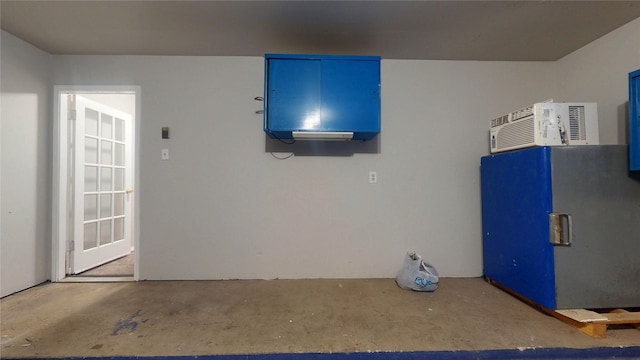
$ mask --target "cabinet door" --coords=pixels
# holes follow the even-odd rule
[[[270,59],[268,63],[267,100],[267,117],[268,127],[272,132],[287,131],[289,137],[292,130],[316,130],[320,124],[321,94],[321,60],[275,59]],[[287,134],[281,134],[283,138]]]
[[[535,302],[551,309],[555,308],[555,291],[553,247],[549,241],[549,214],[552,210],[552,201],[550,159],[550,152],[548,147],[517,150],[481,158],[481,179],[484,275]]]
[[[264,129],[270,136],[285,139],[291,139],[293,131],[346,132],[354,132],[353,140],[368,140],[380,133],[380,57],[373,57],[302,55],[266,55],[265,117],[264,122]]]
[[[369,60],[329,60],[322,61],[322,104],[321,119],[323,131],[380,132],[380,127],[380,68],[379,61]]]
[[[640,70],[638,70],[629,74],[629,169],[632,170],[640,171]]]

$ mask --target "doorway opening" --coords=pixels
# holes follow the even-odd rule
[[[54,180],[52,266],[51,281],[71,281],[75,282],[98,281],[130,281],[138,279],[138,261],[139,256],[136,195],[135,188],[137,173],[136,167],[139,109],[139,87],[73,87],[55,86],[54,91],[54,160],[53,164]]]

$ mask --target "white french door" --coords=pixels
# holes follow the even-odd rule
[[[130,253],[132,245],[131,238],[131,223],[132,217],[130,203],[132,199],[132,117],[133,116],[75,94],[75,125],[73,153],[74,161],[73,239],[69,267],[72,274],[79,273]]]

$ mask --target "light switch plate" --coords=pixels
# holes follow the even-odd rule
[[[169,158],[169,150],[167,149],[162,149],[162,160],[168,160]]]

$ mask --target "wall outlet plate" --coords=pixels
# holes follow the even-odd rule
[[[375,171],[370,171],[369,174],[369,183],[373,184],[377,183],[377,172]]]

